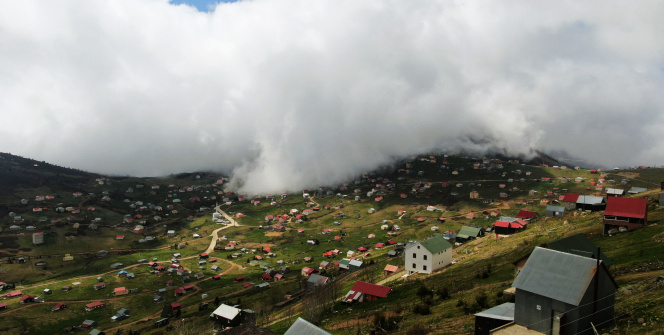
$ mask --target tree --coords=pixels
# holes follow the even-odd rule
[[[424,301],[426,297],[430,297],[433,298],[433,291],[426,287],[426,285],[422,284],[419,288],[417,292],[417,295],[420,297],[421,301]]]
[[[441,300],[446,300],[450,298],[450,294],[448,289],[447,288],[437,289],[436,293]]]

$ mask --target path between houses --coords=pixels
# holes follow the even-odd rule
[[[407,274],[407,271],[403,270],[401,271],[396,273],[377,282],[376,284],[379,285],[383,285],[390,282],[397,280],[402,279],[403,276]]]

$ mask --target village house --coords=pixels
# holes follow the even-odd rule
[[[405,249],[404,254],[405,267],[409,274],[416,273],[425,273],[430,274],[439,269],[446,267],[452,263],[452,244],[445,239],[442,235],[436,234],[437,235],[421,242],[413,243]]]
[[[370,301],[376,300],[379,298],[385,298],[391,292],[391,288],[386,286],[378,285],[360,281],[357,281],[343,299],[343,302],[348,303]]]
[[[510,323],[514,321],[514,315],[515,303],[507,302],[476,314],[475,315],[475,335],[487,335],[491,334],[491,330]]]
[[[317,287],[321,286],[326,285],[330,282],[330,278],[328,277],[316,274],[311,274],[308,279],[307,278],[306,285],[307,289],[314,289]]]
[[[534,219],[538,217],[539,215],[537,212],[528,210],[524,208],[522,208],[518,213],[516,216],[516,218],[522,219],[526,221],[529,221]]]
[[[87,304],[86,303],[85,309],[86,311],[90,311],[101,308],[106,306],[106,304],[102,302],[98,301]]]
[[[113,294],[115,296],[120,296],[129,294],[129,290],[124,287],[117,287],[119,288],[115,288]]]
[[[608,197],[621,197],[625,194],[625,190],[624,189],[612,188],[606,188],[606,190],[605,191]]]
[[[604,225],[603,232],[604,235],[619,231],[627,231],[643,227],[647,222],[647,199],[635,198],[609,197],[607,203],[603,221]]]
[[[461,242],[461,243],[465,242],[484,236],[485,232],[485,230],[481,227],[467,226],[463,226],[457,234],[456,233],[455,239],[457,242]]]
[[[302,334],[311,335],[331,335],[330,333],[303,319],[299,317],[283,335],[304,335]]]
[[[565,212],[565,208],[564,206],[560,206],[548,205],[546,208],[545,212],[547,217],[558,217],[563,216]]]
[[[527,225],[527,222],[521,219],[514,218],[514,220],[507,220],[509,221],[499,220],[494,223],[493,228],[495,233],[499,235],[510,235],[521,231],[525,229]]]
[[[594,259],[544,248],[536,247],[522,270],[513,283],[516,290],[515,297],[514,323],[511,330],[506,328],[494,334],[512,334],[508,332],[526,328],[547,334],[594,334],[593,327],[597,329],[611,325],[614,315],[615,296],[617,285],[601,260]]]
[[[210,315],[210,319],[216,324],[222,327],[232,327],[237,326],[241,324],[243,320],[243,312],[241,309],[231,306],[224,304],[222,304],[214,310]]]

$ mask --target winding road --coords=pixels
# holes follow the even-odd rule
[[[212,239],[209,246],[204,253],[211,254],[215,247],[218,240],[218,232],[225,229],[232,227],[238,227],[242,226],[235,221],[232,217],[222,210],[218,204],[214,209],[219,213],[226,219],[231,223],[229,224],[214,230],[211,234]]]

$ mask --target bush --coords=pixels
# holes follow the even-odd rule
[[[425,335],[429,334],[429,331],[427,327],[421,324],[416,324],[407,330],[406,335]]]
[[[431,313],[429,305],[425,304],[418,304],[413,308],[413,312],[417,314],[423,315],[427,315]]]
[[[433,298],[432,296],[428,296],[423,299],[423,302],[428,305],[433,305]]]
[[[488,299],[487,295],[483,292],[482,293],[475,297],[476,302],[479,307],[484,308],[488,308]]]
[[[433,297],[434,294],[433,291],[429,289],[426,285],[422,284],[419,288],[417,292],[417,294],[424,303],[425,298],[428,297],[434,298]]]
[[[438,295],[439,299],[444,300],[446,300],[450,298],[450,294],[448,289],[446,288],[441,288],[443,289],[439,289],[436,291],[436,295]]]
[[[460,297],[457,302],[456,307],[460,307],[465,305],[465,303]]]

